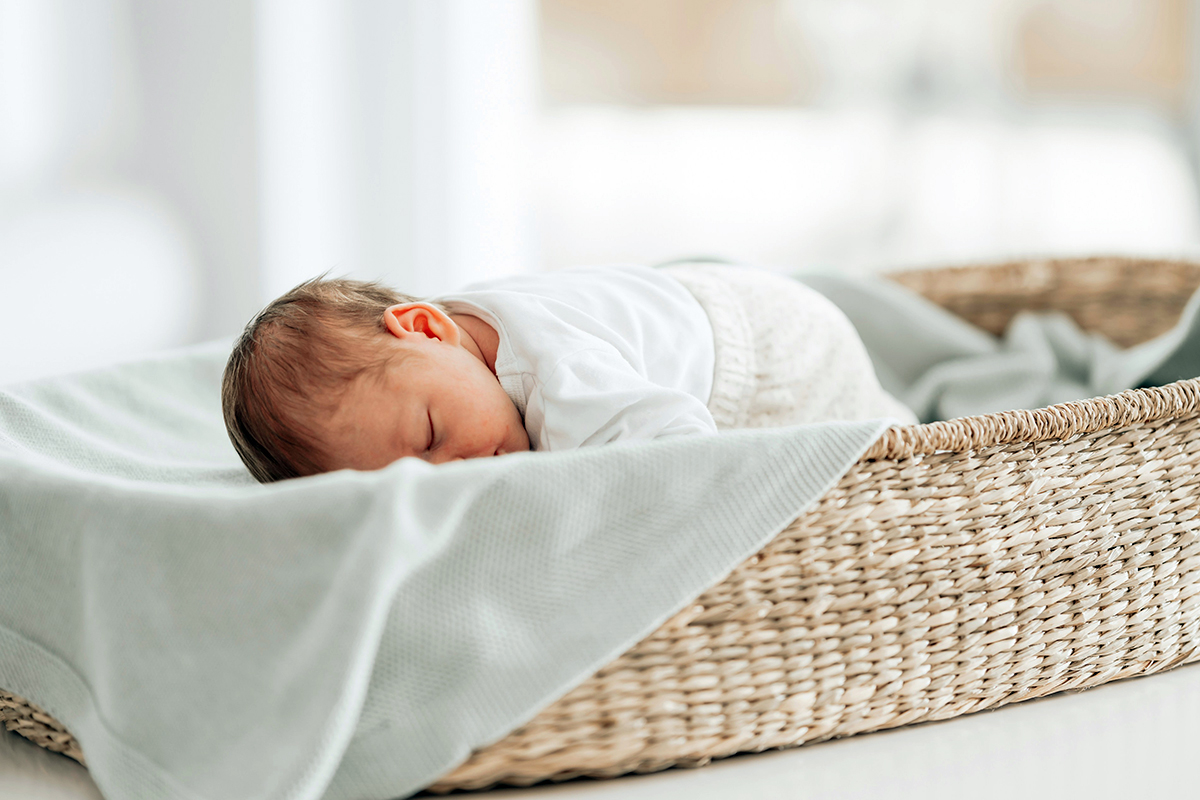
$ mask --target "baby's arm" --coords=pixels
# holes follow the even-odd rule
[[[644,440],[670,436],[696,434],[708,435],[717,433],[716,424],[704,403],[686,392],[657,385],[641,376],[616,351],[590,350],[565,358],[538,388],[526,413],[543,414],[541,439],[537,449],[561,450],[628,440]]]

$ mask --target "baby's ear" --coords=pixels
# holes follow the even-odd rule
[[[383,320],[385,326],[391,334],[402,340],[413,337],[437,339],[451,345],[459,345],[459,332],[457,324],[442,310],[430,304],[421,302],[411,302],[391,306],[385,310]]]

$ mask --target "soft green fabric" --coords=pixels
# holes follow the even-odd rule
[[[1101,337],[1082,332],[1068,316],[1057,313],[1018,314],[1003,337],[994,337],[918,295],[883,278],[855,279],[829,275],[804,275],[797,278],[827,296],[846,313],[862,337],[883,387],[911,408],[923,422],[1015,409],[1037,408],[1061,402],[1110,394],[1138,386],[1159,385],[1200,375],[1200,292],[1192,296],[1176,326],[1161,336],[1131,349],[1119,349]]]
[[[263,487],[252,483],[227,442],[217,402],[226,342],[89,374],[53,379],[0,392],[0,686],[46,707],[80,739],[96,782],[109,800],[378,799],[406,796],[450,769],[474,748],[495,741],[646,634],[761,546],[834,482],[887,425],[881,421],[674,439],[553,454],[528,453],[434,467],[410,458],[374,473],[342,472]]]

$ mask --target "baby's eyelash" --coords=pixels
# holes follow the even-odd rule
[[[433,448],[435,437],[435,433],[432,421],[431,413],[427,410],[427,417],[429,424],[429,441],[426,448],[426,453]]]

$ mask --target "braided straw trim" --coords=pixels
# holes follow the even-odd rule
[[[0,690],[0,719],[7,730],[20,734],[34,743],[51,751],[61,753],[72,758],[86,766],[86,762],[77,742],[64,726],[38,706],[18,696]]]
[[[1021,442],[1040,442],[1093,433],[1108,429],[1193,415],[1200,407],[1200,379],[1189,379],[1164,386],[1126,391],[1115,395],[1059,404],[1037,410],[1017,410],[890,429],[865,452],[863,459],[899,459],[942,451],[963,452],[993,445]]]

